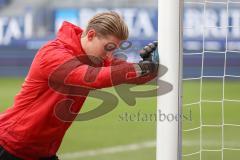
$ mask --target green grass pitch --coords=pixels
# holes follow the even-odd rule
[[[138,98],[136,105],[131,107],[119,98],[118,106],[111,112],[101,117],[88,121],[75,121],[65,136],[61,147],[58,154],[62,155],[75,152],[80,153],[91,150],[98,151],[103,148],[109,148],[121,145],[138,144],[146,142],[151,142],[156,140],[156,135],[155,131],[156,125],[156,121],[147,121],[141,120],[127,121],[120,118],[125,113],[136,115],[138,112],[149,115],[156,113],[156,98]],[[224,114],[222,114],[222,103],[218,102],[214,103],[204,102],[201,107],[202,110],[201,115],[202,125],[221,125],[223,120],[222,116],[224,116],[224,124],[240,124],[240,102],[225,102],[224,104]],[[224,139],[224,148],[240,148],[240,127],[232,126],[224,126],[224,138],[222,138],[222,127],[204,127],[202,129],[202,144],[201,149],[206,150],[221,150],[222,146],[222,139]],[[81,160],[136,160],[154,160],[156,149],[154,145],[133,150],[126,150],[122,152],[104,153],[87,156],[83,155],[77,158],[66,158],[64,159]],[[20,88],[23,78],[0,78],[0,112],[2,112],[8,107],[12,105],[14,97]],[[204,80],[202,88],[202,99],[218,101],[222,100],[223,92],[222,81],[216,80]],[[200,151],[200,129],[196,129],[188,132],[183,132],[183,154],[190,154]],[[200,127],[200,105],[196,104],[189,106],[183,106],[184,115],[189,118],[183,120],[183,130]],[[184,104],[199,102],[200,92],[200,81],[197,80],[183,83],[184,89],[183,100]],[[230,80],[225,82],[225,99],[235,99],[240,100],[240,82]],[[222,151],[202,151],[202,160],[220,160],[222,155]],[[83,107],[81,112],[85,112],[92,109],[102,102],[92,98],[88,98]],[[237,160],[240,155],[240,151],[223,150],[223,155],[225,160]],[[191,156],[184,157],[183,160],[199,160],[200,155],[197,153]],[[113,89],[109,88],[104,90],[117,95]],[[150,86],[139,87],[139,88],[148,90]]]

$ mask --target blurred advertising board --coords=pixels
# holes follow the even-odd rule
[[[56,9],[52,11],[52,20],[50,25],[51,27],[45,29],[42,37],[40,39],[37,35],[38,30],[36,28],[40,22],[36,22],[35,16],[42,13],[34,13],[28,12],[22,16],[12,17],[0,17],[0,46],[23,45],[32,48],[39,48],[42,43],[40,43],[52,38],[65,19],[83,28],[86,27],[87,22],[91,17],[97,13],[108,10],[114,10],[120,13],[124,18],[130,29],[130,39],[139,40],[152,40],[157,39],[157,25],[158,21],[157,10],[156,8],[117,8],[113,9],[109,8],[70,8],[66,9]],[[205,39],[204,50],[210,50],[221,51],[225,50],[227,45],[230,50],[240,50],[240,11],[238,8],[229,6],[229,9],[223,6],[210,6],[204,9],[204,6],[198,6],[186,5],[184,15],[184,48],[186,52],[191,52],[195,51],[198,52],[203,50],[203,39]],[[35,45],[30,45],[27,43],[33,44]],[[229,17],[227,22],[227,16]]]
[[[128,52],[129,59],[135,60],[139,60],[139,56],[135,54],[137,50],[147,43],[157,39],[157,33],[158,15],[157,8],[58,8],[56,9],[49,9],[46,14],[46,10],[28,10],[22,15],[7,17],[9,16],[0,16],[0,75],[6,75],[10,74],[17,75],[23,75],[27,73],[27,69],[31,63],[31,61],[38,49],[49,40],[54,38],[56,33],[63,21],[69,21],[85,29],[88,20],[97,13],[109,10],[113,10],[118,12],[122,15],[129,27],[130,32],[130,36],[129,40],[133,43],[133,47]],[[185,70],[189,70],[186,74],[190,75],[197,72],[191,68],[199,69],[201,66],[201,53],[210,52],[217,52],[221,53],[232,52],[240,52],[240,13],[239,6],[229,5],[227,9],[226,4],[212,5],[202,5],[186,4],[184,9],[183,24],[184,24],[183,45],[185,54],[199,53],[198,55],[190,56],[184,59]],[[215,73],[222,76],[222,71],[216,72],[216,68],[219,70],[225,57],[222,53],[212,64],[213,55],[205,56],[210,62],[210,66],[215,68],[211,73],[215,72]],[[231,64],[235,64],[235,69],[240,69],[240,58],[234,54],[228,54],[231,60]],[[165,22],[159,22],[164,24],[168,21],[166,18]]]

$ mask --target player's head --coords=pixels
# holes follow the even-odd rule
[[[83,47],[85,51],[88,55],[91,55],[104,58],[111,55],[114,50],[119,47],[119,45],[122,41],[127,39],[129,34],[128,28],[126,24],[122,18],[118,13],[111,11],[110,12],[106,12],[95,15],[88,23],[88,24],[83,34],[81,39]]]

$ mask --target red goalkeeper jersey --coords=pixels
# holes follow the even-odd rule
[[[56,39],[49,42],[38,51],[33,61],[28,74],[22,86],[21,90],[16,96],[13,106],[0,115],[0,145],[9,152],[17,157],[28,160],[34,160],[40,157],[47,157],[55,155],[60,145],[65,133],[80,110],[89,92],[94,89],[109,87],[123,83],[144,83],[154,78],[153,76],[138,78],[135,71],[133,64],[118,60],[104,60],[99,67],[91,64],[92,60],[87,57],[81,45],[80,38],[82,33],[82,29],[68,22],[64,22],[57,35]]]

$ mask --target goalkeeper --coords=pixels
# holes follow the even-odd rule
[[[122,18],[115,12],[105,12],[96,15],[90,20],[85,30],[68,22],[64,22],[59,31],[55,40],[50,41],[39,50],[34,59],[28,74],[23,84],[20,92],[15,98],[14,105],[0,115],[0,160],[37,160],[41,159],[48,160],[53,160],[58,159],[56,154],[60,146],[65,133],[76,116],[67,116],[62,119],[56,115],[55,110],[56,106],[60,105],[64,108],[65,106],[69,105],[69,101],[64,101],[69,98],[71,103],[69,108],[71,113],[79,113],[88,94],[91,90],[114,86],[125,83],[138,84],[143,84],[151,80],[156,77],[158,69],[158,64],[149,59],[150,55],[157,48],[157,43],[152,43],[145,47],[140,53],[144,60],[137,63],[131,63],[115,58],[112,54],[119,46],[122,41],[128,39],[128,29]]]

